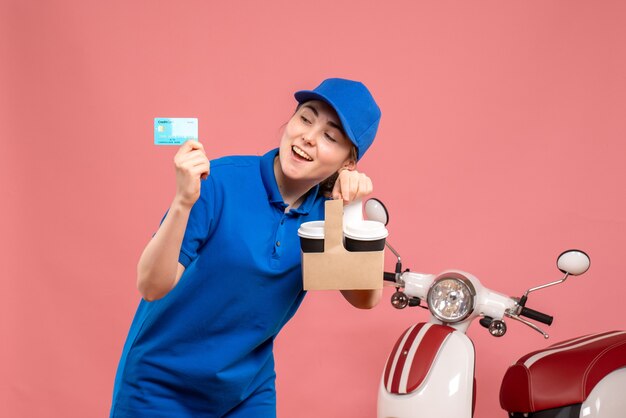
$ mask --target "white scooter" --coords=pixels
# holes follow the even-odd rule
[[[557,258],[557,267],[565,275],[562,279],[529,289],[519,298],[507,296],[484,287],[476,277],[463,271],[449,270],[436,275],[402,271],[400,255],[388,245],[398,259],[395,273],[385,273],[384,279],[397,288],[391,299],[392,305],[399,309],[426,304],[432,316],[427,323],[419,323],[406,330],[397,341],[388,358],[379,388],[377,409],[379,418],[472,418],[475,397],[474,372],[475,349],[466,332],[472,321],[480,317],[480,324],[488,329],[491,335],[501,338],[507,331],[506,318],[523,323],[548,338],[547,334],[524,317],[549,325],[553,317],[526,307],[529,293],[564,282],[568,277],[583,274],[589,268],[590,260],[584,252],[577,250],[566,251]],[[509,368],[504,377],[500,393],[500,405],[513,417],[552,418],[626,418],[626,331],[614,331],[572,339],[526,355]],[[383,204],[375,199],[371,199],[364,204],[367,218],[388,224],[388,216]]]

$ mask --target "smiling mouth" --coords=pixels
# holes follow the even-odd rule
[[[304,151],[298,147],[294,145],[292,148],[293,153],[301,159],[305,160],[306,161],[313,161],[313,158],[310,156]]]

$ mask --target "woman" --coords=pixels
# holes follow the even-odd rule
[[[225,157],[209,162],[200,143],[188,140],[175,155],[176,177],[176,195],[158,230],[139,259],[137,285],[143,297],[130,329],[116,376],[111,417],[274,417],[276,413],[274,380],[273,341],[280,329],[294,314],[303,299],[298,228],[302,222],[323,219],[325,196],[321,189],[348,202],[372,192],[371,179],[355,170],[357,159],[361,158],[374,139],[380,118],[380,110],[366,87],[358,82],[341,79],[327,79],[314,90],[296,92],[298,108],[285,127],[279,147],[261,157],[247,156]],[[341,292],[351,304],[360,308],[370,308],[380,300],[381,291],[355,290]]]

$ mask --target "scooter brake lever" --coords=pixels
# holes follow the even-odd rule
[[[505,316],[514,320],[516,320],[528,326],[543,335],[545,339],[549,339],[549,335],[547,334],[542,330],[534,324],[524,319],[523,319],[516,315],[512,314],[507,311],[506,313],[505,311]]]

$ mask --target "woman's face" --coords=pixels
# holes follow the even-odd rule
[[[321,101],[310,101],[301,105],[288,122],[281,140],[279,154],[280,163],[283,174],[291,180],[312,182],[310,184],[316,184],[324,180],[336,172],[342,167],[353,169],[357,162],[350,158],[351,142],[344,134],[340,127],[340,120],[331,106]]]

